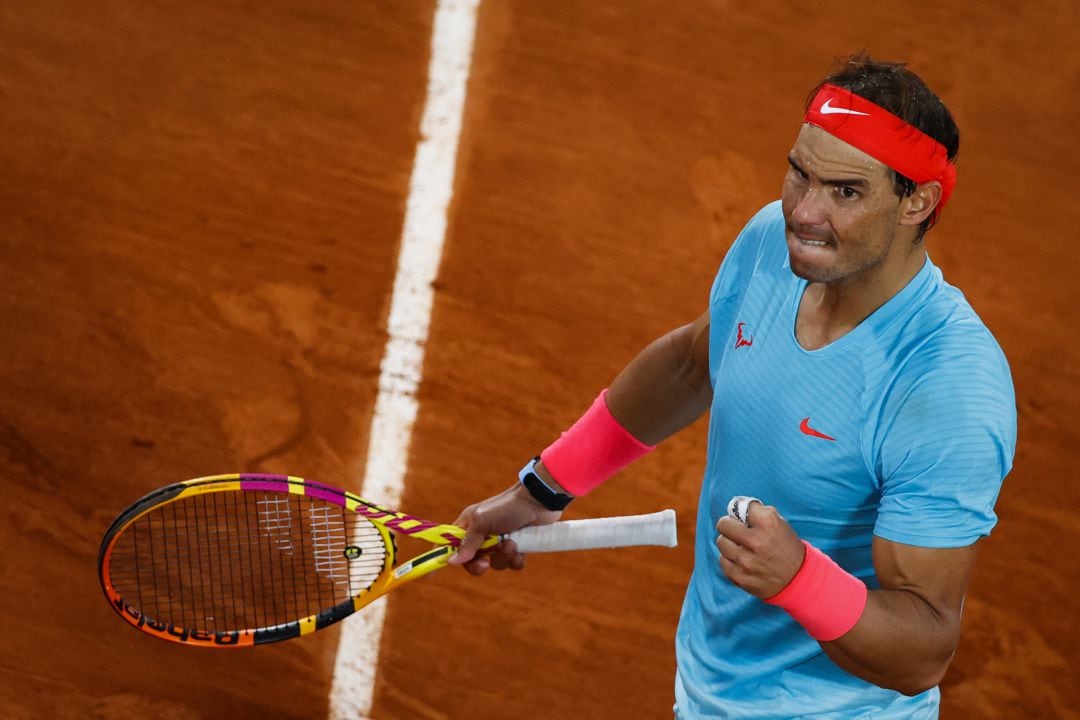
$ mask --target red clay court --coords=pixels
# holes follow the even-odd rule
[[[98,541],[117,511],[155,486],[219,472],[291,473],[350,488],[360,481],[387,330],[387,314],[426,85],[435,2],[308,2],[303,0],[154,2],[43,0],[0,8],[0,359],[1,615],[0,714],[8,718],[326,718],[338,630],[247,652],[200,652],[156,641],[125,627],[105,604],[94,571]],[[522,461],[573,420],[639,347],[702,311],[715,270],[734,235],[755,210],[777,197],[806,94],[837,56],[861,49],[910,63],[949,104],[963,132],[957,191],[940,227],[929,236],[930,253],[993,330],[1013,366],[1020,420],[1019,455],[997,505],[1001,523],[984,545],[967,602],[961,646],[943,688],[943,719],[1080,719],[1077,684],[1080,551],[1080,347],[1072,339],[1079,314],[1076,196],[1080,6],[1072,2],[817,5],[803,2],[486,2],[480,6],[445,252],[439,272],[402,508],[442,522],[511,481]],[[442,572],[389,599],[371,716],[378,719],[671,718],[674,628],[691,562],[693,519],[705,454],[702,422],[573,508],[568,517],[640,513],[673,506],[680,516],[680,547],[530,558],[529,571],[478,579]]]

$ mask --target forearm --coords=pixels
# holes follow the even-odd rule
[[[959,616],[939,610],[915,593],[905,590],[874,590],[868,594],[866,606],[860,619],[850,631],[835,641],[820,643],[823,650],[842,669],[866,681],[910,695],[918,694],[939,684],[955,651],[959,632]]]
[[[709,408],[713,396],[708,370],[708,320],[704,316],[694,323],[678,328],[650,344],[615,378],[608,391],[607,402],[612,415],[639,440],[653,446],[691,424]]]
[[[977,552],[976,544],[955,548],[932,548],[908,545],[873,537],[874,568],[880,589],[869,591],[866,585],[813,545],[801,539],[776,509],[754,498],[733,497],[727,514],[717,522],[720,568],[733,584],[790,614],[840,668],[870,683],[914,696],[939,684],[957,646],[964,595]]]

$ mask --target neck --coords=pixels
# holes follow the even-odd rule
[[[800,304],[796,326],[796,335],[801,345],[808,350],[818,349],[835,341],[847,334],[903,289],[918,273],[925,263],[926,255],[924,251],[911,253],[897,272],[881,272],[867,274],[857,279],[845,279],[824,283],[809,283]]]

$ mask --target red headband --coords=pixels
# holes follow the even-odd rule
[[[956,167],[949,162],[946,148],[940,143],[885,109],[848,90],[826,83],[812,100],[804,121],[822,129],[841,140],[866,153],[892,169],[917,183],[939,181],[942,188],[941,200],[935,211],[935,219],[951,195],[956,181]]]

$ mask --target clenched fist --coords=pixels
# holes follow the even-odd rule
[[[738,503],[733,501],[731,514],[720,519],[715,527],[719,534],[716,541],[720,554],[720,566],[726,577],[735,585],[763,600],[770,598],[785,588],[801,567],[805,552],[804,544],[775,508],[755,499],[743,499]],[[746,524],[738,519],[733,515],[741,515]]]

